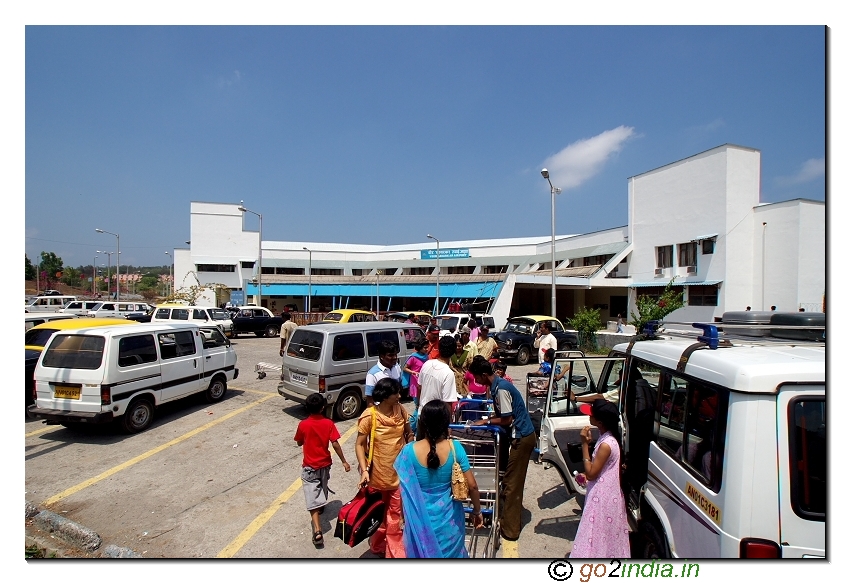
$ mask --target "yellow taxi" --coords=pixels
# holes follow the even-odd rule
[[[321,323],[338,323],[361,322],[366,322],[377,321],[376,315],[372,312],[362,310],[350,309],[337,309],[327,313]]]
[[[59,331],[74,330],[100,326],[119,325],[138,324],[138,322],[116,318],[70,318],[72,319],[55,320],[34,326],[30,330],[26,331],[25,340],[25,348],[31,350],[42,351],[53,334]]]

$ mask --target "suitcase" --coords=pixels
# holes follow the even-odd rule
[[[726,324],[755,324],[758,326],[751,328],[728,328],[723,331],[730,336],[741,336],[762,337],[770,335],[770,331],[766,326],[770,323],[771,317],[776,312],[764,311],[729,311],[722,314],[722,322]]]
[[[825,314],[816,312],[773,312],[770,322],[771,325],[792,326],[825,326]],[[819,341],[825,341],[825,330],[815,330],[803,328],[799,330],[787,329],[775,329],[771,330],[771,335],[776,338],[796,340]]]
[[[340,509],[334,537],[339,538],[350,547],[355,546],[373,534],[383,521],[385,506],[382,499],[382,492],[366,487],[360,489],[354,498]]]

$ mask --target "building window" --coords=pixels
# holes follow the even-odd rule
[[[650,286],[648,287],[644,287],[636,288],[636,293],[637,299],[644,297],[648,297],[656,301],[660,299],[665,290],[665,286]],[[684,288],[683,286],[672,286],[671,290],[675,293],[679,293],[683,292]]]
[[[342,275],[342,269],[315,269],[311,270],[313,275],[336,275],[334,276]]]
[[[281,275],[305,275],[306,270],[303,268],[295,268],[279,267],[275,267],[275,273]]]
[[[487,266],[483,266],[481,270],[481,274],[497,274],[506,273],[508,269],[508,265],[491,265]]]
[[[687,243],[680,243],[678,246],[678,265],[683,267],[692,266],[696,266],[696,256],[697,246],[696,242],[691,242]]]
[[[275,268],[273,267],[264,267],[266,266],[262,267],[262,274],[274,274],[275,272]]]
[[[409,275],[431,275],[433,269],[429,267],[418,267],[414,268],[409,268]]]
[[[387,275],[391,276],[395,274],[397,270],[396,266],[391,268],[378,268],[375,273],[380,273],[380,275]]]
[[[688,297],[687,304],[691,306],[718,306],[718,287],[715,285],[707,285],[705,286],[689,286],[688,291]]]
[[[669,245],[665,246],[656,247],[657,263],[656,268],[668,268],[672,267],[672,262],[673,246]]]
[[[448,274],[473,274],[475,267],[473,266],[450,266],[446,269]]]
[[[714,253],[714,251],[716,240],[714,237],[709,239],[704,239],[702,242],[702,254],[705,255]]]
[[[605,255],[601,255],[591,256],[583,258],[583,266],[590,266],[603,265],[609,261],[613,256],[613,254],[609,254]]]
[[[241,262],[240,263],[240,268],[245,269],[247,268],[250,269],[254,267],[255,263],[254,261],[243,261]]]
[[[195,269],[199,272],[235,272],[236,265],[209,264],[197,264]]]

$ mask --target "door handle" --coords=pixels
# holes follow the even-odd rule
[[[193,359],[193,367],[196,368],[197,368],[197,359]]]
[[[204,358],[209,359],[211,358],[211,355],[209,355]]]

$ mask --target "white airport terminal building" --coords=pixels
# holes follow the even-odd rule
[[[822,311],[826,288],[825,233],[825,202],[802,199],[767,204],[760,201],[761,154],[757,149],[726,144],[627,179],[629,224],[591,233],[555,236],[555,274],[557,317],[563,321],[583,307],[600,308],[602,321],[615,319],[619,312],[628,318],[641,294],[659,295],[670,279],[685,292],[685,306],[666,318],[671,321],[712,321],[726,311],[751,310]],[[246,218],[238,203],[191,202],[190,247],[174,250],[174,288],[218,284],[218,295],[209,302],[259,303],[277,313],[294,304],[296,310],[325,311],[336,308],[363,308],[379,312],[420,310],[443,313],[451,303],[473,304],[476,310],[492,313],[499,328],[509,316],[550,313],[552,281],[552,234],[524,238],[426,242],[388,246],[310,241],[266,241],[258,231],[245,229]]]

